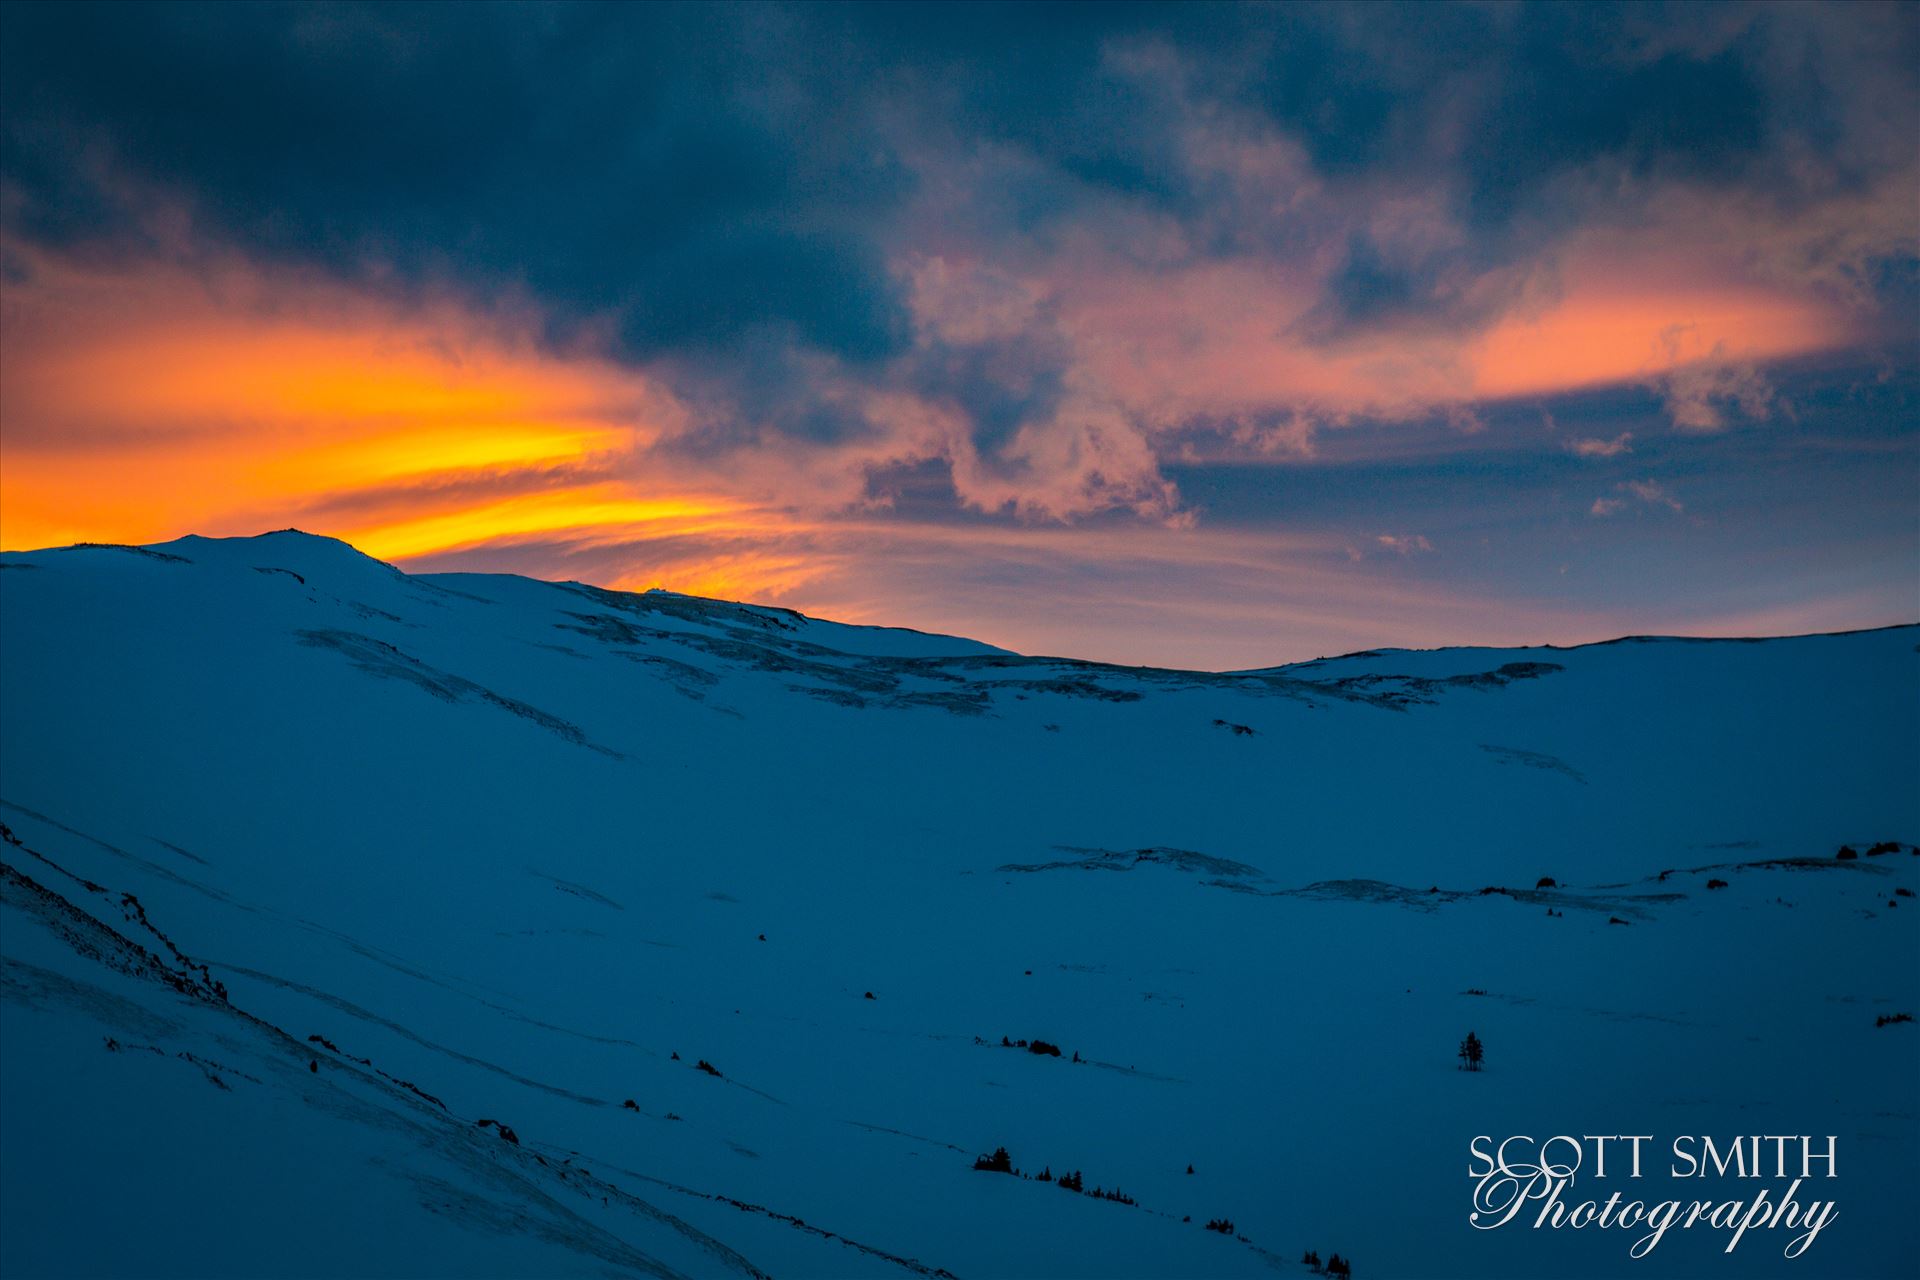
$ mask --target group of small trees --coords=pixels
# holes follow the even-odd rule
[[[1040,1182],[1056,1182],[1061,1188],[1100,1199],[1128,1205],[1136,1205],[1136,1201],[1118,1188],[1108,1189],[1097,1186],[1089,1192],[1084,1188],[1083,1175],[1079,1170],[1064,1173],[1055,1178],[1049,1165],[1036,1175],[1024,1175],[1013,1165],[1010,1153],[1004,1146],[998,1146],[992,1153],[975,1157],[972,1167],[975,1171],[999,1173],[1019,1177],[1027,1177]]]
[[[1484,1048],[1482,1043],[1474,1032],[1470,1030],[1460,1045],[1457,1055],[1461,1061],[1463,1070],[1476,1072],[1481,1070],[1484,1057]]]
[[[1003,1035],[1000,1047],[1025,1049],[1031,1053],[1044,1056],[1060,1057],[1063,1053],[1059,1046],[1038,1038],[1031,1040],[1023,1039],[1015,1040]],[[1079,1063],[1080,1059],[1077,1050],[1074,1055],[1074,1061]]]
[[[977,1157],[973,1165],[974,1170],[1010,1174],[1014,1172],[1009,1153],[1004,1146],[1000,1146],[990,1155],[984,1155]]]
[[[1064,1172],[1056,1178],[1049,1165],[1036,1175],[1024,1175],[1013,1165],[1010,1153],[1005,1146],[997,1146],[992,1153],[975,1157],[972,1167],[975,1171],[997,1173],[1026,1178],[1040,1182],[1054,1182],[1062,1189],[1129,1206],[1138,1204],[1135,1199],[1118,1188],[1108,1189],[1098,1186],[1090,1191],[1085,1190],[1082,1171]],[[1234,1226],[1230,1219],[1218,1218],[1207,1221],[1206,1229],[1229,1235],[1234,1235]],[[1193,1167],[1189,1165],[1186,1172],[1193,1173]],[[1330,1275],[1343,1273],[1328,1271]]]
[[[1302,1257],[1302,1263],[1310,1268],[1316,1273],[1345,1279],[1351,1277],[1351,1263],[1334,1252],[1323,1264],[1317,1251],[1309,1251]]]

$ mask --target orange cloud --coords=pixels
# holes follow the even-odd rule
[[[1548,394],[1613,383],[1646,380],[1709,362],[1777,360],[1837,348],[1857,337],[1846,311],[1802,290],[1709,276],[1696,267],[1659,256],[1619,259],[1609,255],[1576,261],[1565,269],[1562,295],[1548,307],[1507,315],[1468,350],[1474,395],[1489,399]]]
[[[1315,321],[1333,261],[1170,255],[1158,260],[1085,237],[1015,268],[963,252],[920,260],[908,274],[922,341],[1051,352],[1063,371],[1061,404],[1049,420],[1029,421],[1004,449],[1022,466],[1017,493],[974,464],[964,442],[948,452],[961,498],[993,510],[1007,503],[1042,514],[1070,516],[1103,507],[1129,507],[1150,515],[1179,511],[1179,499],[1161,484],[1159,462],[1189,446],[1196,421],[1215,432],[1199,446],[1215,462],[1310,454],[1319,431],[1374,420],[1408,421],[1439,414],[1458,424],[1477,403],[1566,393],[1609,384],[1644,383],[1663,394],[1677,426],[1708,431],[1723,423],[1722,404],[1737,403],[1748,416],[1764,416],[1769,394],[1760,364],[1853,346],[1862,340],[1859,313],[1848,300],[1803,279],[1756,274],[1731,248],[1696,243],[1666,227],[1635,236],[1582,233],[1537,265],[1448,282],[1451,305],[1443,316],[1387,313],[1371,324],[1331,334]]]
[[[446,303],[387,307],[316,281],[272,282],[238,267],[201,277],[166,268],[106,272],[37,261],[30,280],[7,291],[0,417],[5,420],[6,466],[0,470],[0,546],[20,548],[85,540],[154,541],[187,532],[247,532],[295,518],[383,557],[401,559],[498,541],[641,528],[703,530],[742,511],[739,501],[699,492],[637,492],[610,477],[608,462],[632,455],[672,425],[677,408],[671,398],[634,371],[591,357],[561,358]]]

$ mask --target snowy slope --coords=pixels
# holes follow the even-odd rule
[[[1467,1139],[1504,1132],[1842,1133],[1848,1168],[1815,1275],[1904,1275],[1912,1261],[1903,1215],[1920,1175],[1920,1027],[1873,1023],[1920,1000],[1920,871],[1913,849],[1840,863],[1833,850],[1920,834],[1920,628],[1757,642],[1641,641],[1563,650],[1388,652],[1227,676],[1014,656],[967,640],[820,622],[779,610],[483,575],[405,576],[336,542],[295,534],[6,554],[0,574],[0,818],[11,833],[0,911],[0,1271],[6,1274],[1296,1276],[1304,1249],[1354,1255],[1357,1275],[1623,1274],[1626,1240],[1468,1231]],[[1725,1267],[1718,1237],[1674,1238],[1632,1271],[1661,1276]],[[1025,1172],[1078,1170],[1131,1205],[971,1168],[1000,1144]],[[1771,1244],[1743,1247],[1732,1275],[1792,1273]],[[1487,1073],[1454,1071],[1453,1048],[1471,1026],[1489,1045]],[[1057,1043],[1062,1058],[1001,1047],[1001,1037]]]

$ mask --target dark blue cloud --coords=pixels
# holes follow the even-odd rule
[[[1322,301],[1304,318],[1309,337],[1320,339],[1336,337],[1349,330],[1404,316],[1410,311],[1431,305],[1434,288],[1431,264],[1422,264],[1423,272],[1389,263],[1369,236],[1356,232],[1349,237],[1344,259],[1328,280]]]
[[[1630,217],[1648,182],[1674,178],[1787,204],[1910,166],[1920,10],[1606,6],[1300,5],[332,5],[10,4],[0,48],[0,213],[6,235],[25,245],[91,254],[164,252],[147,217],[156,200],[179,199],[192,209],[197,248],[229,248],[389,288],[525,289],[561,343],[590,325],[632,360],[671,358],[731,380],[739,398],[779,401],[805,362],[763,359],[768,349],[799,348],[872,370],[912,342],[896,265],[916,201],[978,237],[1054,237],[1119,204],[1175,219],[1196,255],[1305,252],[1313,235],[1346,251],[1310,326],[1322,335],[1411,320],[1474,325],[1454,285],[1465,274],[1524,260],[1600,211]],[[1197,170],[1186,153],[1193,128],[1249,119],[1299,143],[1318,177],[1335,189],[1422,193],[1461,223],[1464,243],[1406,251],[1352,224],[1293,229],[1223,220],[1221,177]],[[943,350],[899,377],[951,388],[991,444],[1054,403],[1059,370],[1001,379],[996,362]],[[942,209],[925,184],[993,147],[1027,161]],[[784,415],[806,439],[830,439],[855,428],[813,408]],[[1169,55],[1178,89],[1115,57],[1147,48]]]
[[[1623,56],[1617,49],[1619,34],[1602,12],[1569,6],[1527,9],[1483,123],[1470,134],[1463,154],[1473,213],[1495,223],[1515,216],[1557,173],[1605,161],[1614,172],[1639,177],[1662,174],[1711,183],[1732,180],[1768,159],[1771,134],[1792,124],[1772,117],[1774,106],[1756,73],[1761,37],[1751,31],[1708,57],[1680,51],[1645,60]]]
[[[9,206],[8,232],[50,245],[138,244],[141,209],[156,190],[176,189],[190,201],[202,233],[263,256],[318,265],[349,276],[394,273],[407,283],[444,275],[480,288],[525,285],[565,323],[613,314],[624,350],[636,356],[724,341],[766,325],[784,327],[802,342],[859,358],[886,353],[900,341],[899,313],[871,228],[910,183],[851,105],[832,100],[827,82],[753,12],[644,7],[138,6],[24,6],[8,15],[4,60],[6,182],[20,194]]]

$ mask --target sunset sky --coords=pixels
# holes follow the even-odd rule
[[[412,569],[505,571],[781,604],[829,617],[954,631],[1026,651],[1189,666],[1247,667],[1381,645],[1570,642],[1637,632],[1761,634],[1880,625],[1920,617],[1920,8],[1909,6],[638,6],[9,5],[0,21],[0,544],[9,549],[303,527]]]

